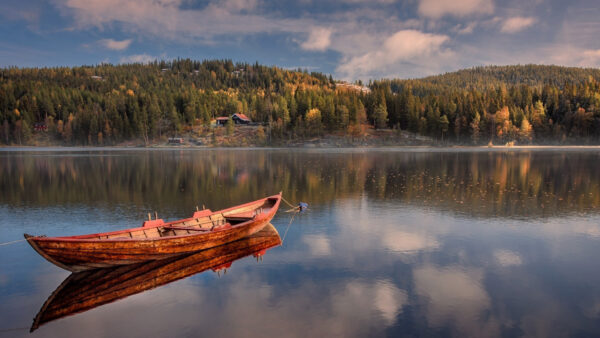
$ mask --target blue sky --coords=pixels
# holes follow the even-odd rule
[[[481,65],[525,64],[529,63],[592,67],[600,67],[600,3],[596,0],[406,0],[331,0],[236,0],[214,1],[173,0],[0,0],[0,66],[17,66],[32,67],[134,62],[145,62],[156,59],[190,58],[199,59],[227,58],[239,61],[292,68],[300,67],[333,75],[337,78],[350,80],[398,77],[402,78],[419,77]]]

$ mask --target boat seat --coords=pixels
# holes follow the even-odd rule
[[[163,219],[154,219],[156,220],[152,220],[144,221],[142,227],[153,227],[158,226],[165,223]]]
[[[254,211],[249,211],[247,212],[235,213],[226,215],[225,218],[229,220],[247,220],[252,219],[255,215]]]
[[[195,218],[199,218],[208,216],[212,214],[213,212],[209,209],[205,209],[203,210],[194,212],[193,216],[191,217]]]

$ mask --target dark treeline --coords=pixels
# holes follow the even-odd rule
[[[35,126],[45,125],[47,137],[69,144],[100,145],[139,139],[146,143],[167,137],[197,131],[200,126],[208,126],[215,117],[241,113],[268,127],[273,139],[289,139],[333,133],[356,136],[364,134],[367,126],[411,131],[443,141],[470,144],[516,141],[520,143],[543,142],[599,143],[600,137],[600,70],[546,66],[481,67],[417,80],[383,80],[370,83],[371,92],[361,91],[359,86],[337,87],[331,76],[299,70],[295,71],[244,63],[235,64],[230,60],[196,61],[187,59],[143,64],[86,66],[69,68],[0,68],[0,144],[26,144],[32,140]]]
[[[469,69],[465,69],[450,73],[422,78],[421,82],[446,86],[451,86],[465,88],[486,89],[492,87],[498,87],[502,85],[520,85],[524,84],[529,86],[541,88],[543,84],[551,84],[560,87],[567,83],[571,83],[580,84],[591,78],[600,79],[600,69],[538,65],[519,65],[517,66],[494,66],[476,67]]]
[[[208,61],[176,60],[146,64],[112,65],[66,68],[23,69],[15,68],[2,69],[0,75],[0,137],[3,143],[24,144],[31,137],[34,124],[43,122],[48,128],[48,133],[70,144],[111,144],[131,139],[154,140],[192,130],[194,126],[210,124],[211,119],[236,113],[245,113],[254,121],[270,124],[273,136],[300,136],[316,134],[342,126],[361,123],[365,120],[362,99],[354,92],[336,93],[333,79],[322,74],[286,70],[254,64],[235,64],[230,61]]]
[[[416,80],[384,80],[373,83],[374,94],[369,98],[377,103],[384,102],[388,115],[388,125],[418,133],[465,143],[502,142],[516,141],[520,143],[547,142],[599,143],[600,132],[600,70],[549,66],[522,66],[482,67]]]

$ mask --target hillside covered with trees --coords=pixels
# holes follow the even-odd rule
[[[229,60],[195,61],[187,59],[140,64],[87,66],[68,68],[0,68],[0,144],[29,144],[41,134],[55,142],[72,145],[111,145],[133,140],[146,144],[155,143],[176,135],[205,135],[224,130],[212,126],[215,117],[244,113],[257,123],[259,144],[274,143],[331,135],[358,138],[373,130],[389,130],[400,139],[403,132],[428,136],[443,143],[472,144],[502,143],[514,141],[520,144],[547,143],[600,144],[600,70],[551,66],[505,66],[479,67],[427,78],[407,80],[378,80],[369,84],[370,91],[358,86],[342,85],[327,75],[243,63],[235,64]]]

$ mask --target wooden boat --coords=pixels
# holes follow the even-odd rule
[[[251,254],[258,258],[263,256],[267,250],[281,244],[281,239],[277,231],[272,225],[268,224],[260,231],[248,237],[213,248],[189,254],[184,254],[164,259],[135,264],[123,265],[110,268],[90,270],[74,273],[67,277],[48,298],[34,319],[31,331],[48,322],[79,313],[134,295],[210,269],[214,271],[230,267],[233,262]]]
[[[281,201],[281,193],[252,202],[215,212],[208,210],[196,211],[191,218],[184,219],[165,223],[162,219],[147,220],[142,227],[111,232],[67,237],[52,237],[24,235],[31,246],[42,256],[57,266],[74,272],[97,268],[103,268],[119,265],[131,264],[149,260],[163,259],[171,256],[203,250],[237,240],[256,233],[269,223],[277,211]]]

